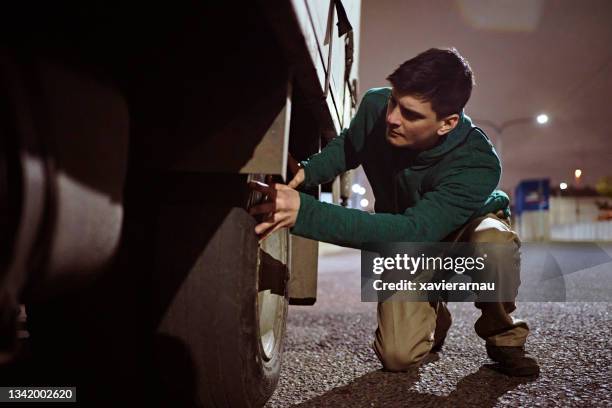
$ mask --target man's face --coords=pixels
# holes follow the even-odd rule
[[[455,127],[459,116],[455,114],[445,118],[437,119],[436,114],[433,110],[429,101],[423,101],[414,95],[406,94],[398,94],[394,88],[387,104],[386,120],[387,126],[386,139],[392,146],[402,148],[408,148],[416,150],[426,150],[436,145],[440,137],[447,133]]]

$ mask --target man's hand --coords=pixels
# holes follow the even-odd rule
[[[305,177],[305,172],[303,168],[299,167],[298,163],[289,153],[288,160],[288,165],[291,172],[294,176],[292,180],[288,184],[287,186],[293,189],[295,189],[304,181]]]
[[[252,181],[249,185],[250,188],[261,193],[269,198],[267,202],[251,207],[249,211],[250,215],[266,214],[262,222],[255,227],[255,232],[260,238],[260,242],[277,230],[284,227],[291,227],[295,225],[300,205],[300,196],[298,192],[286,185],[277,183],[273,183],[269,185],[259,182]]]

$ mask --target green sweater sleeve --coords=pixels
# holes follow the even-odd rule
[[[363,211],[320,202],[306,194],[300,193],[301,202],[296,223],[290,232],[304,237],[343,246],[364,249],[368,243],[394,242],[438,242],[464,224],[481,209],[499,181],[501,170],[497,157],[477,152],[468,152],[467,157],[461,158],[454,158],[445,171],[441,172],[433,190],[424,194],[421,200],[413,207],[400,214],[377,213],[373,214]]]
[[[338,175],[348,170],[358,167],[362,161],[362,153],[367,135],[371,132],[380,113],[386,106],[387,98],[387,88],[374,88],[367,91],[362,100],[358,110],[347,129],[343,130],[339,135],[331,140],[320,152],[301,162],[305,172],[304,188],[311,188],[331,181]]]

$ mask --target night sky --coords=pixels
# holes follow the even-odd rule
[[[612,114],[612,1],[537,0],[509,1],[463,0],[410,0],[363,0],[359,57],[360,82],[359,91],[360,96],[370,87],[387,86],[386,76],[402,62],[431,47],[455,47],[468,59],[475,74],[476,86],[465,112],[474,119],[485,119],[497,123],[521,117],[530,117],[543,112],[551,116],[547,126],[538,126],[535,121],[508,128],[503,135],[503,173],[501,187],[510,193],[521,179],[549,177],[555,185],[562,181],[573,183],[574,168],[583,169],[583,183],[593,185],[601,176],[612,175],[612,146],[610,124]],[[495,143],[496,135],[489,127],[482,126]]]

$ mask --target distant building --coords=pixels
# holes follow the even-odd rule
[[[534,209],[515,214],[515,226],[523,241],[557,240],[566,241],[612,241],[612,198],[599,195],[593,188],[587,187],[580,189],[569,188],[563,191],[556,187],[550,189],[550,196],[541,199],[547,199],[547,204],[539,206],[543,209]]]

